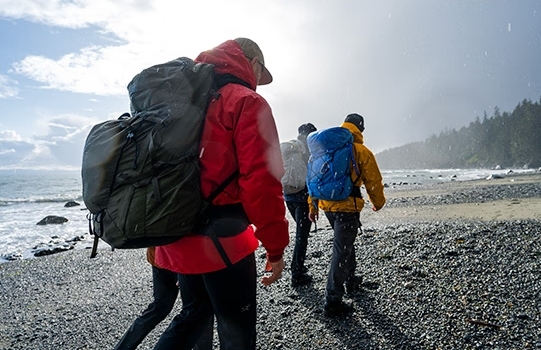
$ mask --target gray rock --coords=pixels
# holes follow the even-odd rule
[[[51,215],[44,218],[36,224],[38,225],[57,224],[62,224],[68,221],[68,219],[64,217],[56,216]]]
[[[61,245],[60,245],[49,247],[45,247],[37,249],[33,254],[37,257],[55,254],[61,252],[67,251],[72,249],[75,248],[71,245],[65,244]]]
[[[80,206],[80,203],[73,201],[67,201],[69,202],[65,203],[64,207],[69,207]]]

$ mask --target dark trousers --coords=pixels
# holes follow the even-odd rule
[[[152,267],[153,283],[153,294],[154,300],[133,323],[116,346],[114,350],[122,350],[135,349],[152,330],[169,314],[173,307],[177,298],[178,292],[178,287],[176,286],[177,278],[177,274],[167,270],[154,267]]]
[[[153,282],[153,301],[133,323],[116,346],[114,350],[129,350],[136,349],[146,336],[162,321],[166,318],[174,306],[179,290],[177,285],[178,277],[176,273],[163,269],[152,266]],[[213,319],[207,325],[207,330],[198,343],[199,348],[193,348],[200,350],[212,350],[213,324]]]
[[[295,201],[287,201],[286,204],[288,209],[296,224],[296,228],[295,243],[292,257],[291,270],[292,278],[294,279],[302,274],[304,269],[307,249],[309,233],[311,228],[311,222],[308,216],[309,212],[309,207],[307,202]]]
[[[332,212],[325,212],[330,224],[334,231],[333,250],[326,288],[326,299],[330,302],[340,302],[345,292],[344,284],[348,278],[352,278],[355,274],[356,264],[354,243],[357,236],[360,224],[360,213]]]
[[[211,273],[201,274],[179,275],[179,284],[183,306],[181,311],[172,321],[155,346],[154,350],[172,349],[176,350],[191,349],[204,332],[209,321],[215,314],[221,350],[231,349],[255,349],[256,335],[256,272],[255,255],[251,254],[234,265]]]

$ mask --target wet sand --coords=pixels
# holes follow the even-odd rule
[[[503,178],[477,180],[436,184],[428,186],[418,186],[412,185],[387,188],[385,192],[388,201],[403,201],[404,206],[387,206],[377,213],[365,209],[362,214],[368,221],[373,220],[384,222],[391,222],[396,220],[407,221],[426,221],[437,220],[442,221],[462,219],[471,219],[484,221],[505,220],[541,219],[541,197],[521,198],[509,198],[491,201],[481,198],[470,203],[444,204],[438,204],[438,197],[450,193],[456,193],[463,196],[478,188],[509,186],[525,184],[533,184],[541,187],[541,173],[535,173],[511,175]],[[410,198],[429,197],[433,198],[432,203],[428,205],[406,205]]]

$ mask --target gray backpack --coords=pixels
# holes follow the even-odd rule
[[[116,120],[109,120],[94,126],[87,137],[83,153],[82,170],[83,199],[89,212],[89,230],[96,236],[91,257],[97,254],[97,243],[100,237],[113,248],[123,249],[156,246],[171,243],[191,233],[206,204],[211,202],[213,198],[201,199],[198,159],[199,142],[209,101],[216,92],[214,84],[214,68],[211,64],[197,63],[188,58],[181,58],[148,68],[135,76],[128,86],[132,114],[126,113]],[[236,174],[232,174],[210,197],[213,197],[235,178]]]
[[[307,158],[308,150],[306,146],[299,140],[289,140],[291,141],[282,142],[280,146],[285,172],[281,180],[284,194],[291,194],[299,192],[305,188],[306,188],[307,164],[304,159]]]

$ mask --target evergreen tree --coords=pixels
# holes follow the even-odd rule
[[[529,167],[534,168],[541,167],[541,97],[539,102],[534,102],[525,99],[515,107],[512,113],[501,113],[499,108],[495,107],[493,116],[489,117],[485,111],[482,120],[478,117],[466,127],[456,130],[444,130],[438,135],[432,135],[424,141],[411,143],[398,147],[385,150],[377,154],[378,164],[385,169],[466,168],[491,168],[495,166],[508,167]]]

